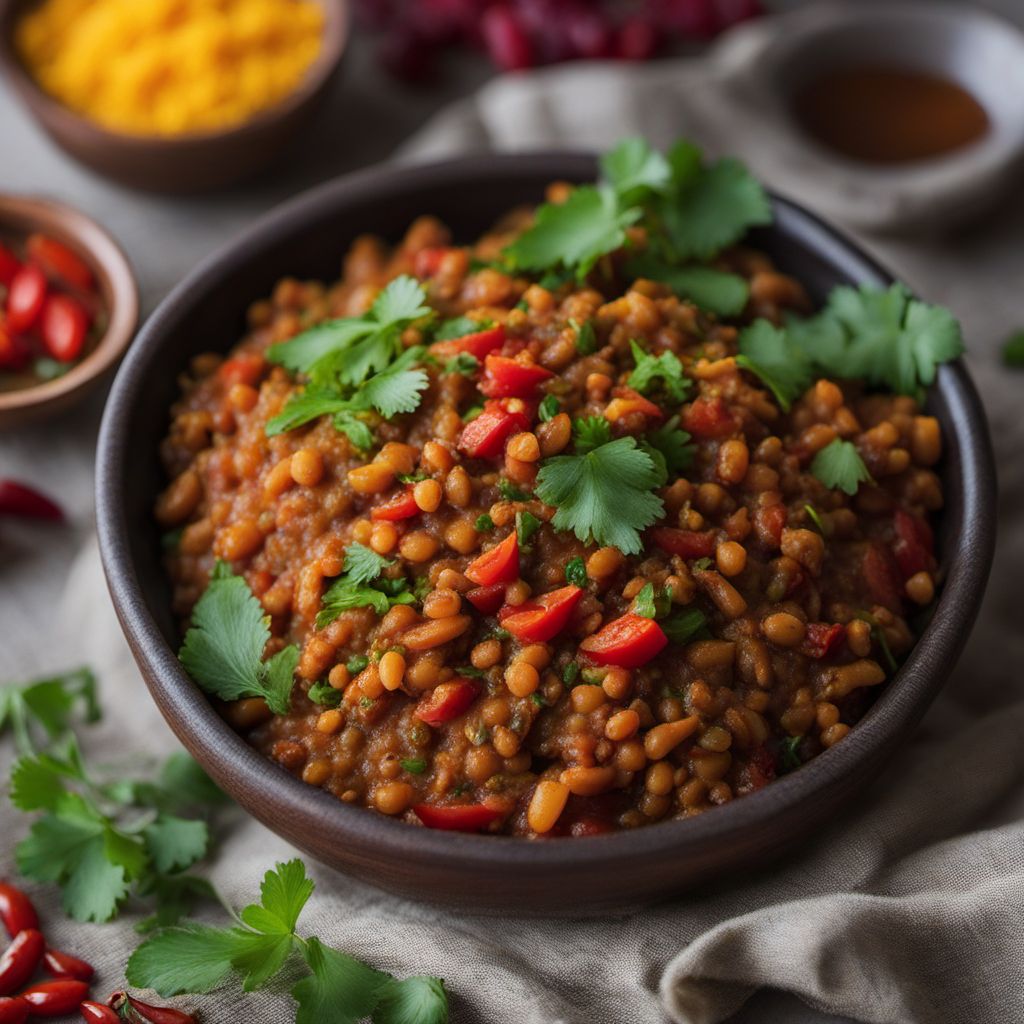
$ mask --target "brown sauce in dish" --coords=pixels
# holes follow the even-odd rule
[[[967,90],[952,81],[926,73],[889,67],[862,65],[824,72],[806,84],[794,99],[794,112],[803,129],[819,142],[848,157],[868,163],[897,164],[930,159],[963,148],[985,136],[991,124],[984,108]]]

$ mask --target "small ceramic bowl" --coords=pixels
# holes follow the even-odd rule
[[[25,388],[0,392],[0,431],[64,410],[109,377],[131,342],[138,320],[139,304],[135,278],[124,254],[108,233],[95,222],[75,209],[47,199],[0,195],[0,231],[18,236],[41,232],[69,246],[84,259],[93,271],[104,307],[108,314],[107,330],[96,345],[61,377]]]
[[[806,5],[786,14],[749,22],[727,33],[709,55],[712,87],[707,101],[712,119],[729,125],[737,154],[746,156],[767,179],[822,213],[847,223],[874,230],[945,228],[975,215],[996,201],[1010,183],[1016,182],[1024,150],[1024,35],[1015,26],[978,6],[902,0],[866,4],[863,0],[833,0]],[[990,121],[988,133],[975,143],[940,157],[896,166],[873,166],[853,161],[823,147],[805,134],[790,112],[793,93],[824,70],[851,66],[889,67],[927,73],[953,81],[971,93],[985,109]]]
[[[433,165],[369,169],[307,193],[269,215],[183,281],[150,318],[113,384],[99,438],[96,505],[100,544],[108,584],[120,622],[155,701],[178,737],[221,786],[265,825],[323,862],[405,896],[485,911],[581,914],[630,909],[728,873],[751,872],[807,838],[844,810],[894,752],[907,746],[915,725],[950,673],[980,605],[994,546],[995,477],[984,411],[961,362],[942,366],[928,400],[944,431],[946,505],[937,540],[947,577],[932,619],[903,666],[847,738],[800,768],[752,794],[688,820],[672,820],[629,831],[583,838],[538,840],[453,833],[412,826],[346,803],[288,774],[233,731],[185,673],[175,653],[181,645],[152,509],[164,481],[158,456],[179,374],[200,351],[226,351],[243,334],[248,303],[269,293],[280,276],[330,279],[350,241],[367,231],[396,242],[413,219],[427,211],[446,221],[458,241],[471,242],[516,204],[541,201],[550,180],[593,181],[597,168],[594,158],[564,153],[472,157]],[[775,199],[775,223],[750,238],[786,272],[798,276],[818,303],[840,282],[886,286],[892,279],[839,234],[791,203]]]
[[[348,40],[348,0],[318,0],[326,14],[322,50],[301,84],[281,102],[239,126],[222,131],[187,134],[173,137],[134,136],[105,129],[68,109],[42,90],[21,62],[12,43],[15,23],[37,0],[0,0],[0,68],[43,129],[68,153],[102,175],[139,190],[184,194],[216,189],[248,176],[287,151],[287,143],[311,116],[339,66]]]

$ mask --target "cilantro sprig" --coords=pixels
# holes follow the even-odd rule
[[[374,1024],[445,1024],[448,1018],[447,996],[442,979],[420,975],[400,980],[322,942],[314,936],[304,937],[297,933],[298,920],[315,887],[300,859],[278,864],[263,879],[259,902],[246,906],[230,927],[191,924],[162,931],[140,945],[128,961],[126,976],[131,985],[153,989],[163,996],[213,991],[233,979],[246,992],[264,987],[279,975],[300,971],[303,976],[289,991],[296,1004],[296,1024],[355,1024],[368,1016]]]
[[[101,717],[96,695],[96,679],[88,668],[82,667],[62,674],[37,680],[24,684],[11,683],[0,686],[0,734],[10,728],[18,752],[23,755],[35,753],[41,746],[58,740],[67,735],[71,727],[76,708],[80,709],[85,722],[94,723]]]
[[[827,487],[841,490],[848,495],[855,495],[861,482],[871,481],[871,475],[856,448],[852,443],[837,438],[818,452],[811,463],[811,472]]]
[[[321,607],[316,620],[317,629],[322,629],[346,610],[359,607],[371,607],[379,615],[383,615],[393,604],[415,604],[416,598],[404,577],[395,580],[383,577],[384,572],[396,564],[357,542],[353,542],[347,548],[343,565],[343,574],[336,579],[322,596]]]
[[[296,645],[288,645],[264,662],[264,651],[271,638],[269,618],[243,578],[233,574],[228,563],[218,561],[213,569],[208,586],[193,609],[192,622],[179,653],[179,659],[193,680],[207,693],[226,701],[247,697],[263,697],[274,714],[284,714],[288,710],[299,653]]]
[[[667,350],[655,356],[645,351],[641,345],[634,339],[630,343],[635,366],[628,379],[627,384],[641,394],[649,394],[659,389],[663,391],[668,400],[676,404],[682,403],[692,386],[692,381],[685,376],[682,364],[674,353]]]

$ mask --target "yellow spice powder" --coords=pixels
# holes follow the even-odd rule
[[[15,34],[20,57],[40,85],[61,103],[98,124],[125,134],[169,136],[214,131],[242,124],[294,92],[321,50],[324,19],[323,8],[312,0],[45,0],[20,20]]]

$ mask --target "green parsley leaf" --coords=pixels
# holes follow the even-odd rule
[[[366,546],[358,542],[351,542],[346,550],[343,565],[343,572],[350,578],[353,583],[361,584],[370,583],[377,579],[387,568],[395,564]]]
[[[474,527],[477,532],[488,532],[494,529],[495,525],[491,516],[487,513],[483,513],[475,519]]]
[[[1005,365],[1016,368],[1024,367],[1024,331],[1019,331],[1010,337],[1005,343],[1002,350],[1003,361]]]
[[[374,1012],[389,976],[368,966],[355,958],[322,944],[315,938],[310,938],[303,946],[302,952],[311,973],[292,988],[291,993],[298,1005],[295,1024],[356,1024]]]
[[[355,676],[361,673],[369,665],[369,658],[364,655],[355,655],[348,659],[346,663],[346,667],[351,676]]]
[[[737,364],[758,376],[773,392],[781,408],[788,412],[791,405],[813,382],[815,375],[811,361],[799,346],[794,344],[787,331],[776,327],[766,320],[760,318],[740,333],[738,345],[740,354],[736,359]]]
[[[621,141],[610,151],[601,157],[600,164],[603,177],[610,185],[621,201],[625,202],[641,197],[650,190],[661,191],[670,183],[671,171],[668,162],[662,154],[652,148],[647,141],[641,138],[629,138]]]
[[[657,486],[658,474],[651,456],[638,448],[634,437],[624,437],[601,445],[580,455],[558,456],[545,461],[538,474],[536,493],[541,500],[557,509],[552,523],[556,529],[572,530],[582,542],[616,546],[625,554],[638,554],[643,548],[640,532],[659,517],[664,507],[662,501],[651,489]]]
[[[423,355],[425,351],[421,346],[408,349],[392,363],[361,384],[352,399],[353,408],[376,409],[386,420],[401,413],[412,413],[419,405],[422,393],[427,387],[428,379],[424,370],[412,367]]]
[[[382,572],[396,564],[357,542],[352,542],[346,550],[342,575],[336,578],[321,597],[321,608],[316,620],[317,628],[323,628],[338,617],[345,610],[361,607],[372,607],[378,616],[385,614],[395,604],[412,604],[416,602],[414,594],[409,591],[406,580],[381,580]]]
[[[654,390],[655,382],[660,380],[667,398],[674,403],[682,403],[693,383],[684,376],[683,366],[675,354],[667,350],[656,356],[647,353],[636,340],[630,340],[631,349],[636,366],[627,380],[629,386],[642,394],[647,394]]]
[[[578,454],[584,454],[610,442],[612,438],[610,423],[603,417],[597,416],[576,419],[573,424],[573,432],[575,449]]]
[[[703,612],[698,608],[691,606],[670,617],[660,624],[669,641],[675,644],[685,644],[706,628],[707,620]]]
[[[538,208],[533,226],[529,228],[503,251],[511,270],[540,271],[561,267],[575,270],[578,279],[583,279],[600,257],[621,247],[626,240],[625,229],[641,217],[640,208],[622,208],[613,189],[585,185],[575,188],[564,203],[558,204],[544,204]]]
[[[500,496],[507,501],[527,501],[531,499],[532,495],[528,492],[518,487],[505,478],[499,480],[497,485]]]
[[[576,330],[575,348],[580,355],[588,355],[593,353],[597,350],[598,346],[596,335],[593,325],[590,321],[585,321],[581,324],[577,323],[574,319],[569,322]]]
[[[291,395],[282,411],[268,421],[265,427],[266,436],[274,436],[297,428],[322,416],[335,414],[349,409],[349,404],[336,389],[310,383],[303,391]]]
[[[334,416],[332,422],[336,430],[346,435],[357,450],[361,452],[366,452],[374,445],[374,437],[372,431],[365,421],[359,415],[346,411],[341,411]]]
[[[541,520],[527,511],[521,510],[516,513],[515,520],[515,527],[520,550],[527,548],[531,539],[538,529],[543,525]]]
[[[856,448],[852,443],[837,438],[816,454],[811,464],[811,472],[827,487],[840,489],[850,496],[856,494],[860,483],[871,480],[871,476]]]
[[[142,834],[152,861],[158,871],[167,874],[186,869],[206,855],[209,838],[208,827],[204,821],[184,819],[168,815],[160,815],[155,821],[144,828]]]
[[[578,663],[574,662],[569,662],[562,671],[562,679],[564,684],[571,687],[580,674],[580,667]]]
[[[232,960],[240,946],[238,935],[241,929],[224,929],[189,923],[164,930],[142,943],[129,958],[125,973],[126,980],[133,986],[152,989],[165,998],[186,993],[207,993],[221,984],[232,970]]]
[[[658,452],[664,461],[667,477],[677,476],[688,469],[692,462],[695,450],[690,443],[691,435],[679,427],[680,419],[678,415],[672,417],[656,429],[647,432],[644,436],[644,443]]]
[[[66,735],[70,727],[76,708],[80,709],[85,721],[90,724],[100,720],[100,711],[96,696],[96,679],[88,668],[79,668],[60,675],[37,680],[24,684],[9,684],[0,686],[0,733],[10,728],[19,754],[29,754],[37,750],[33,732],[39,733],[51,743]]]
[[[328,708],[337,708],[342,701],[343,693],[326,682],[319,681],[310,686],[307,696],[310,701],[320,706]]]
[[[633,278],[644,278],[668,285],[676,295],[693,303],[699,307],[721,316],[737,316],[744,310],[749,298],[749,287],[745,279],[737,275],[702,266],[677,267],[661,261],[653,253],[645,252],[636,255],[626,262],[626,274]]]
[[[564,572],[566,583],[571,584],[582,588],[586,588],[590,581],[586,571],[585,563],[582,557],[577,556],[567,562]]]
[[[443,375],[458,374],[469,377],[472,377],[479,369],[479,362],[471,353],[463,352],[458,354],[447,362],[442,372]]]
[[[151,876],[138,893],[144,897],[151,897],[155,900],[156,908],[154,913],[138,922],[134,927],[137,932],[146,933],[158,928],[169,928],[192,911],[197,902],[204,900],[213,902],[217,900],[216,892],[207,880],[191,875]]]
[[[798,748],[803,739],[803,736],[789,736],[784,739],[780,746],[780,770],[783,775],[802,766],[803,762],[799,755]]]
[[[273,713],[284,714],[288,710],[294,670],[298,661],[298,649],[294,644],[283,649],[267,662],[263,662],[263,652],[271,637],[268,617],[242,577],[233,575],[227,563],[217,562],[207,588],[193,609],[192,622],[178,656],[194,681],[208,693],[223,700],[257,696],[265,698]]]
[[[441,323],[435,335],[435,340],[440,341],[453,340],[494,327],[494,321],[489,319],[474,320],[464,316],[455,318],[446,320]]]
[[[427,767],[427,763],[424,759],[416,758],[411,759],[402,759],[400,762],[402,769],[411,774],[418,775],[423,774]]]
[[[448,1020],[448,1003],[443,980],[425,976],[415,976],[400,980],[390,979],[382,990],[379,1003],[373,1015],[373,1024],[445,1024]]]
[[[632,609],[635,614],[647,618],[652,619],[656,618],[655,595],[654,587],[652,583],[647,583],[642,588],[639,593],[635,596]]]
[[[560,403],[558,399],[555,395],[547,394],[541,402],[538,411],[541,422],[548,422],[560,413]]]

